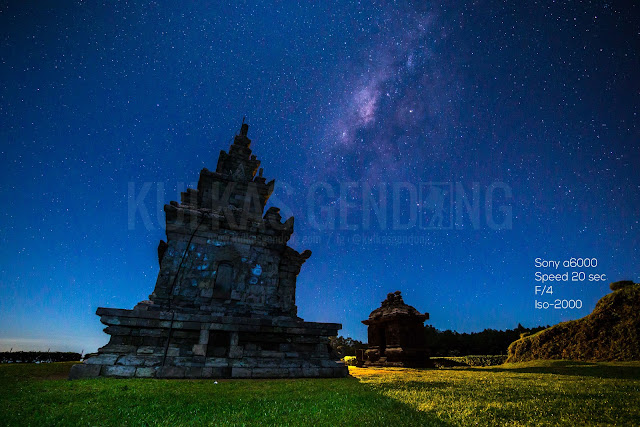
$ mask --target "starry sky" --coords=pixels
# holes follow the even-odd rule
[[[109,340],[94,311],[100,306],[130,308],[153,292],[158,268],[156,245],[164,236],[163,205],[197,182],[200,168],[215,169],[219,150],[228,148],[245,115],[254,152],[262,162],[265,176],[277,183],[270,205],[297,219],[292,247],[314,252],[298,276],[297,313],[307,321],[341,322],[343,335],[366,341],[366,327],[360,323],[389,293],[400,289],[407,303],[432,316],[427,325],[464,332],[553,324],[587,315],[616,279],[640,280],[640,161],[638,117],[640,101],[640,33],[638,6],[628,2],[476,1],[472,2],[368,1],[295,2],[282,0],[259,2],[1,2],[0,7],[0,197],[0,349],[94,351]],[[534,265],[536,259],[597,258],[597,267],[579,271],[608,275],[606,281],[554,283],[554,295],[534,295],[535,272],[554,272]],[[581,299],[582,309],[535,309],[534,302],[558,299]],[[442,213],[442,222],[432,223],[436,211]]]

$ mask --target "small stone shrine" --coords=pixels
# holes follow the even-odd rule
[[[302,265],[312,254],[309,250],[300,253],[286,245],[293,231],[294,217],[283,222],[278,208],[270,207],[264,215],[265,206],[274,188],[274,181],[266,182],[259,161],[249,148],[248,125],[243,124],[228,153],[221,150],[215,172],[203,169],[196,189],[189,189],[181,195],[181,201],[165,205],[167,242],[161,241],[158,250],[160,269],[155,288],[148,301],[139,302],[133,309],[97,308],[100,321],[107,326],[104,331],[111,336],[108,344],[98,350],[98,354],[71,368],[70,379],[91,377],[230,378],[342,377],[349,373],[345,365],[332,356],[327,339],[338,334],[341,324],[305,322],[298,317],[295,301],[296,279]]]
[[[424,321],[430,318],[428,313],[421,314],[415,308],[404,303],[400,291],[388,294],[386,300],[382,302],[382,306],[372,312],[367,320],[361,322],[368,326],[368,347],[363,356],[359,355],[364,360],[358,360],[359,364],[366,366],[425,367],[430,365],[424,330]]]

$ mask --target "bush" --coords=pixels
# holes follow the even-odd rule
[[[453,358],[469,366],[493,366],[502,364],[506,361],[507,357],[506,355],[471,355],[467,356]]]
[[[346,356],[342,359],[346,366],[356,366],[356,357],[354,356]]]
[[[623,281],[618,281],[610,283],[610,288],[612,291],[616,291],[624,288],[630,286],[634,285],[634,282],[629,280],[621,280]]]
[[[429,325],[425,327],[425,338],[429,348],[431,355],[435,357],[440,356],[445,357],[467,355],[502,355],[507,354],[507,349],[512,342],[519,339],[522,333],[535,333],[546,328],[542,326],[534,328],[526,328],[520,324],[514,329],[509,329],[502,331],[491,329],[486,329],[480,332],[464,333],[460,333],[449,330],[443,331],[439,331],[434,327]]]
[[[582,361],[627,361],[640,360],[640,290],[640,286],[628,281],[618,281],[609,286],[616,291],[602,297],[596,305],[592,313],[582,318],[561,323],[532,335],[521,338],[510,345],[508,363],[513,363],[541,359],[566,359]]]
[[[470,366],[490,366],[501,365],[506,361],[507,357],[506,355],[470,355],[468,356],[454,357],[432,358],[431,360],[436,367]]]

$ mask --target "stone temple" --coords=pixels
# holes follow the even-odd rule
[[[371,366],[416,367],[428,367],[430,364],[424,328],[424,321],[430,318],[428,313],[421,314],[417,309],[404,303],[400,290],[393,293],[389,293],[379,308],[372,311],[368,319],[361,322],[368,326],[368,349],[359,355],[358,365]]]
[[[181,193],[181,201],[165,205],[167,242],[161,241],[158,250],[160,269],[155,288],[148,301],[142,301],[132,309],[98,308],[97,313],[111,339],[96,355],[71,368],[70,379],[94,377],[217,378],[341,377],[349,374],[345,365],[334,357],[328,345],[328,337],[337,335],[341,324],[305,322],[298,317],[295,297],[297,276],[303,264],[312,254],[309,250],[300,253],[286,245],[293,231],[294,217],[283,222],[278,208],[272,207],[264,213],[265,206],[274,188],[274,181],[266,182],[260,164],[250,148],[251,140],[247,137],[248,125],[243,124],[228,152],[221,151],[215,172],[202,169],[197,188]]]

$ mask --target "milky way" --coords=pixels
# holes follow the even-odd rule
[[[449,119],[445,113],[447,103],[451,103],[455,92],[453,76],[456,64],[447,63],[438,50],[446,35],[436,13],[430,10],[420,12],[409,6],[393,7],[388,5],[379,9],[375,24],[369,30],[371,36],[362,41],[361,51],[352,57],[341,60],[337,68],[343,78],[339,87],[331,90],[329,99],[332,103],[326,127],[321,135],[319,156],[330,159],[329,172],[338,178],[371,181],[415,178],[414,167],[432,153],[434,146],[446,144],[442,136]]]

